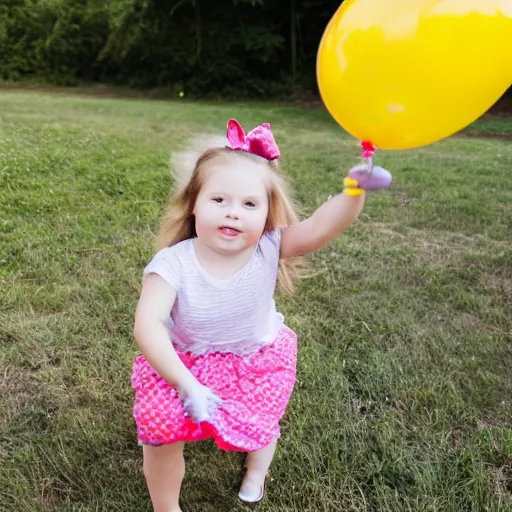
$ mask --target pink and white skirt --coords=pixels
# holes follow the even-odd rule
[[[265,447],[280,436],[279,422],[284,414],[295,383],[297,352],[297,338],[292,330],[285,326],[279,332],[273,343],[248,356],[241,356],[230,353],[213,353],[195,356],[189,353],[177,352],[184,364],[202,384],[211,388],[213,392],[222,398],[224,404],[216,410],[209,421],[198,424],[185,416],[180,399],[174,387],[157,374],[142,355],[135,358],[131,382],[135,391],[134,416],[136,422],[139,441],[143,444],[158,445],[181,441],[190,442],[213,439],[219,448],[225,450],[250,452]]]

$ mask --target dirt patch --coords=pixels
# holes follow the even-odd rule
[[[80,95],[96,97],[121,98],[128,98],[147,99],[151,98],[152,91],[139,91],[127,89],[126,90],[102,85],[86,87],[60,87],[48,86],[10,85],[0,84],[0,91],[33,92],[50,93],[72,95]]]
[[[40,399],[41,381],[31,372],[22,372],[19,368],[8,367],[3,369],[0,379],[0,399],[7,411],[6,421],[20,411],[26,408],[39,405]],[[0,425],[2,421],[0,418]]]
[[[499,275],[495,274],[493,275],[486,275],[482,276],[482,284],[494,290],[501,299],[506,302],[512,304],[512,278],[504,275]]]
[[[174,99],[177,95],[165,89],[152,89],[138,90],[102,84],[83,86],[70,87],[48,86],[35,86],[19,84],[0,83],[0,91],[14,91],[37,92],[67,94],[76,94],[81,95],[126,98],[165,99]],[[281,102],[285,104],[291,104],[315,110],[325,110],[324,104],[318,94],[312,93],[294,94]],[[494,116],[512,116],[512,88],[511,93],[503,96],[487,113]]]

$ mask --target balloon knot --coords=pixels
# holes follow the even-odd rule
[[[366,140],[361,142],[361,146],[363,150],[363,158],[368,159],[368,158],[372,158],[377,148],[373,144],[372,142]]]

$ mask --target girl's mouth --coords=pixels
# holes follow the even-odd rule
[[[238,236],[241,232],[238,230],[237,229],[225,226],[218,228],[218,230],[224,235],[230,237],[234,237]]]

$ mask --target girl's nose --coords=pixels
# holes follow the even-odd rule
[[[238,219],[239,217],[239,211],[237,207],[235,206],[231,206],[227,209],[226,214],[226,216],[233,219]]]

